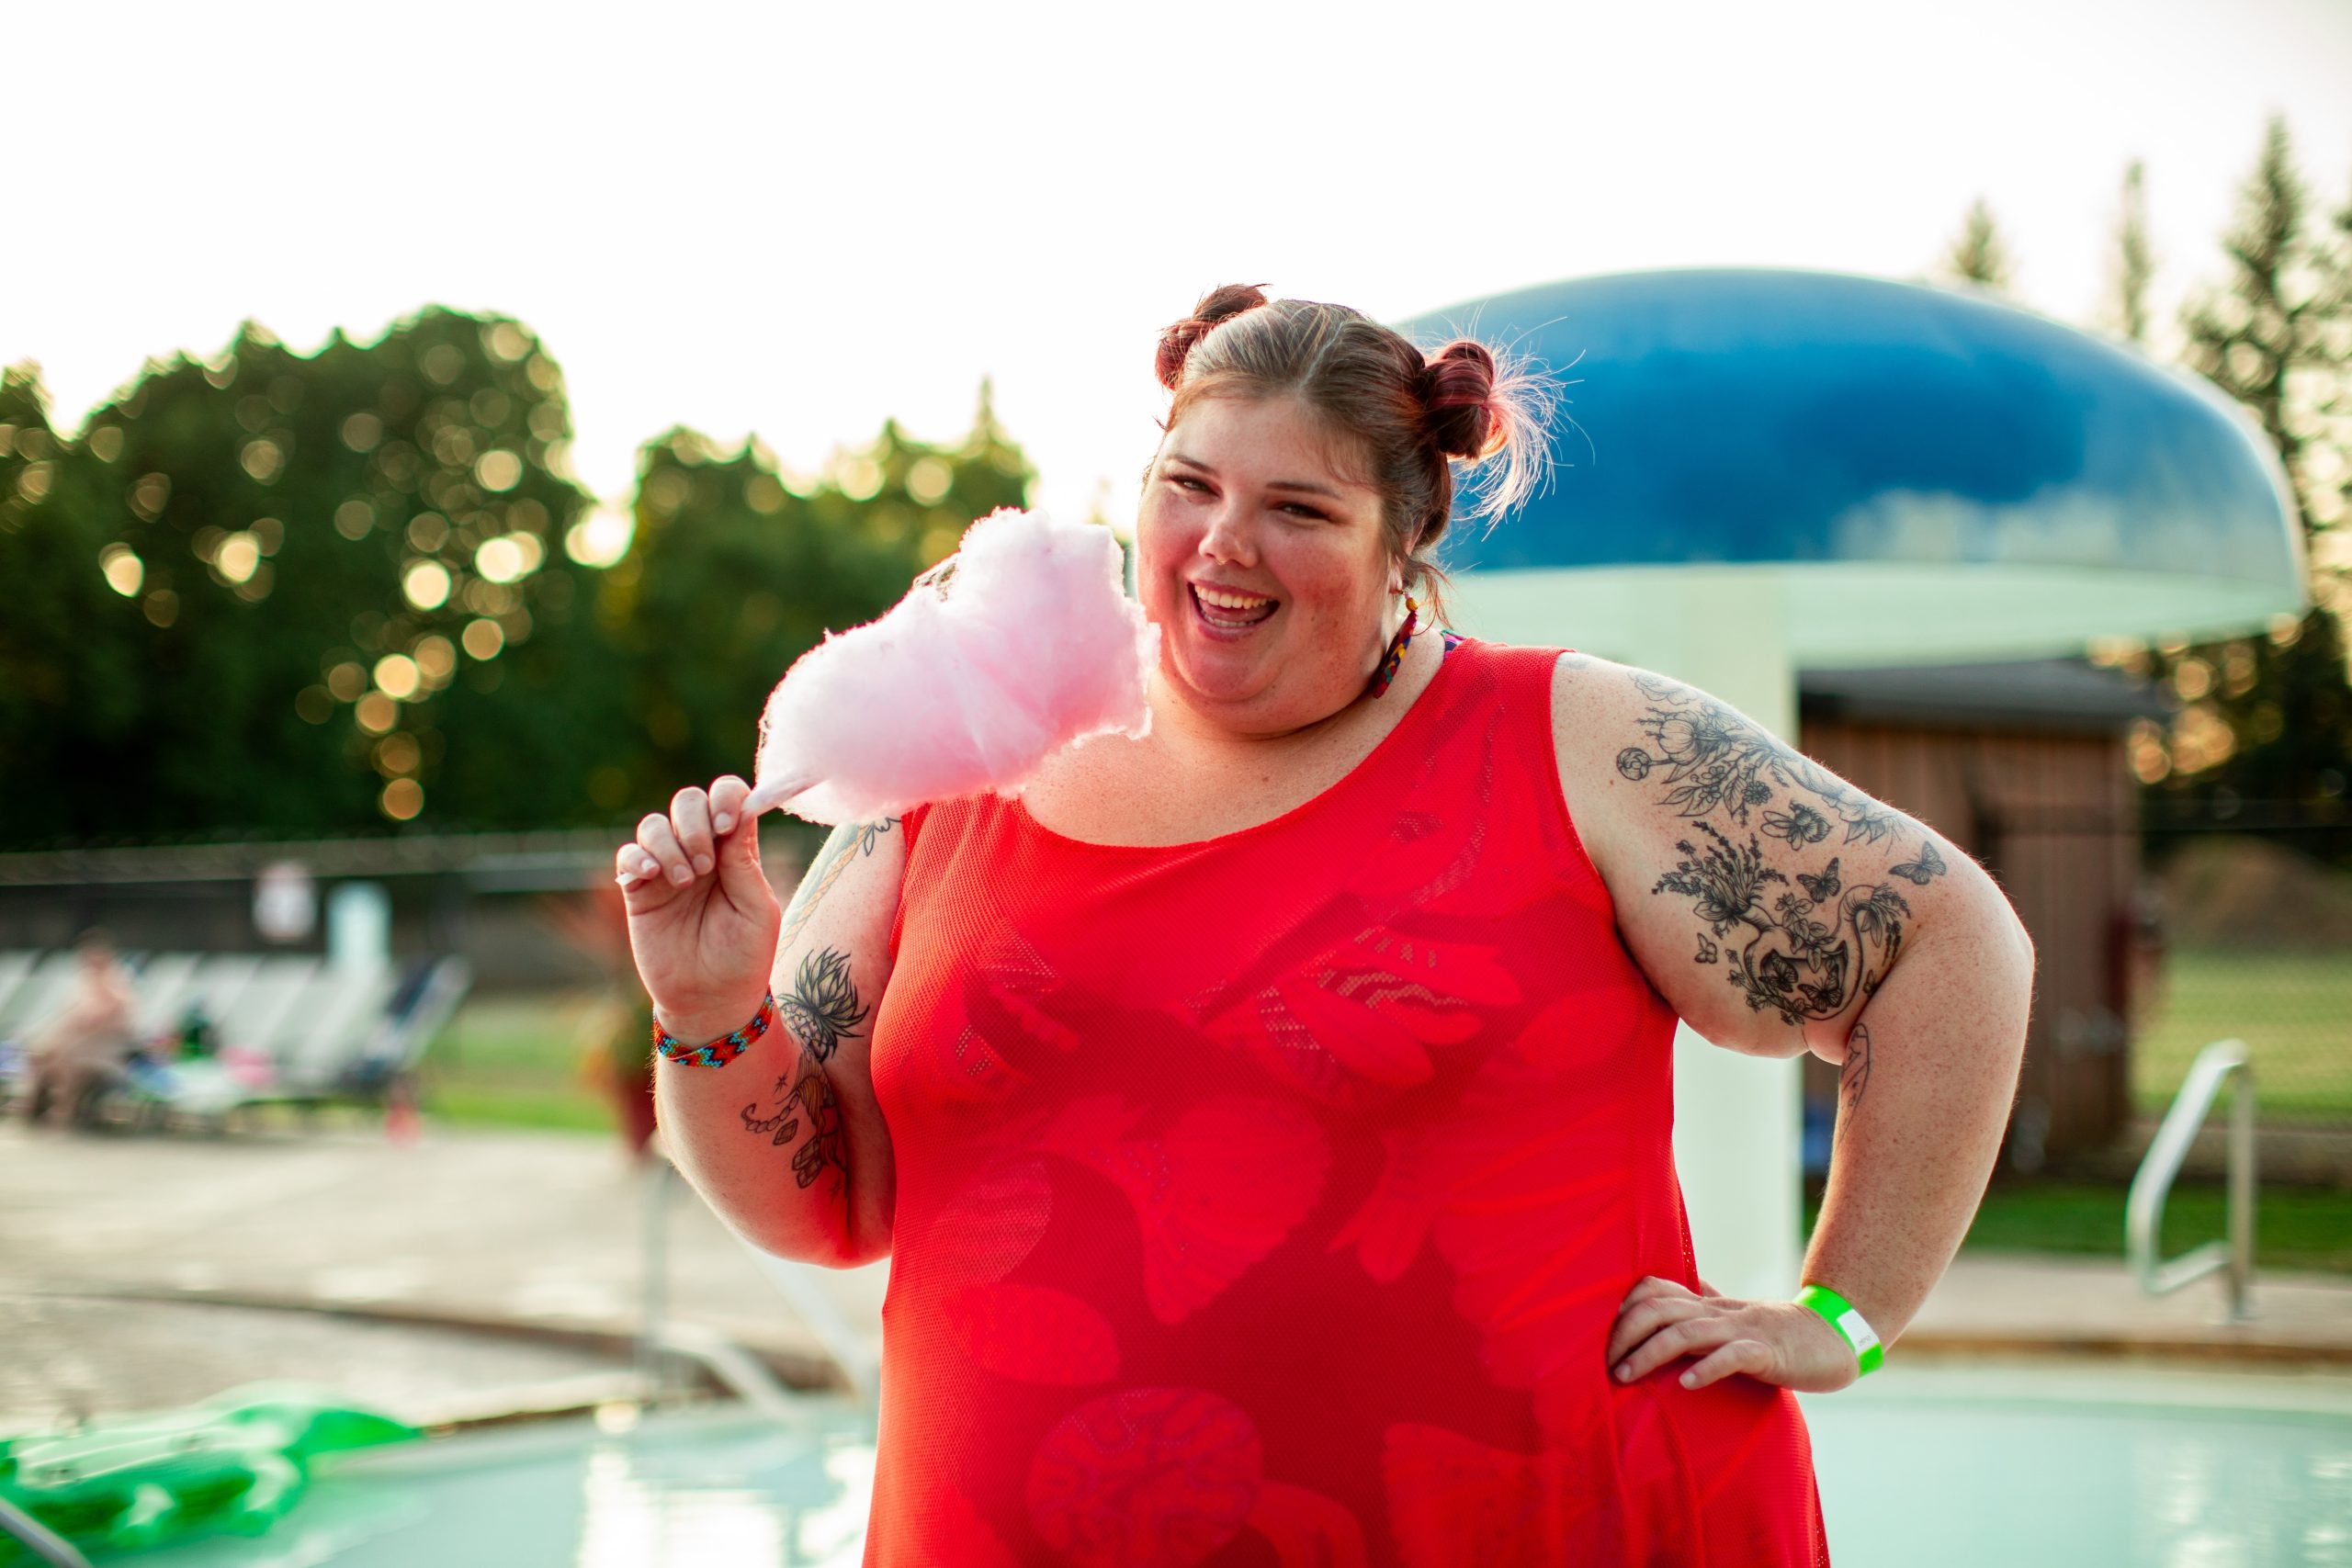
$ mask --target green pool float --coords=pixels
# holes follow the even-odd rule
[[[305,1486],[309,1461],[317,1455],[421,1437],[420,1429],[378,1412],[344,1404],[322,1391],[287,1383],[255,1383],[172,1411],[122,1416],[92,1422],[72,1432],[0,1438],[0,1495],[86,1552],[132,1550],[219,1529],[256,1535],[293,1506]],[[26,1550],[0,1535],[0,1565],[35,1561]]]

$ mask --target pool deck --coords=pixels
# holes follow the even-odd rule
[[[47,1297],[164,1297],[331,1312],[372,1320],[491,1329],[623,1353],[640,1319],[650,1181],[605,1138],[428,1126],[414,1143],[394,1144],[379,1131],[269,1131],[216,1138],[71,1134],[0,1122],[0,1292]],[[2352,1276],[2273,1273],[2257,1277],[2254,1322],[2223,1324],[2218,1278],[2157,1301],[2143,1297],[2120,1260],[1967,1252],[1957,1259],[1893,1354],[2033,1353],[2187,1356],[2352,1368]],[[754,1350],[796,1385],[832,1382],[830,1359],[744,1247],[681,1181],[672,1180],[667,1211],[669,1314],[721,1333]],[[886,1266],[809,1272],[878,1354]]]

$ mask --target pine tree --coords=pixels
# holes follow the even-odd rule
[[[2198,645],[2167,644],[2123,661],[2166,682],[2184,705],[2165,737],[2142,736],[2134,761],[2159,797],[2228,817],[2246,800],[2267,801],[2286,820],[2332,822],[2350,817],[2344,797],[2352,777],[2352,685],[2346,682],[2345,615],[2352,614],[2352,524],[2345,491],[2352,468],[2352,201],[2316,237],[2309,232],[2310,197],[2295,168],[2286,125],[2272,118],[2255,170],[2242,190],[2240,213],[2222,243],[2230,265],[2225,283],[2203,292],[2182,312],[2186,363],[2247,408],[2278,450],[2299,502],[2309,562],[2312,605],[2302,616],[2277,616],[2267,633]]]
[[[2016,267],[1987,203],[1981,196],[1971,207],[1961,235],[1952,243],[1941,263],[1945,271],[1955,279],[1973,283],[2005,293],[2012,291]]]
[[[2155,266],[2148,234],[2143,162],[2135,159],[2129,164],[2124,180],[2120,212],[2116,228],[2116,252],[2110,273],[2110,295],[2108,324],[2130,341],[2146,344],[2149,325],[2146,297]]]

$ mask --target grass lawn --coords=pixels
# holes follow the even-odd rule
[[[2253,1055],[2258,1104],[2265,1121],[2334,1121],[2352,1124],[2352,954],[2177,948],[2167,956],[2165,993],[2132,1050],[2133,1099],[2143,1111],[2159,1114],[2170,1102],[2198,1050],[2215,1040],[2235,1037],[2245,1040]]]
[[[2122,1258],[2127,1189],[2120,1184],[2053,1181],[2026,1183],[2003,1180],[1989,1190],[1962,1244],[1963,1249],[2052,1252]],[[2256,1267],[2352,1272],[2352,1191],[2269,1187],[2257,1190],[2256,1212]],[[2166,1199],[2160,1247],[2167,1258],[2226,1235],[2226,1192],[2221,1182],[2181,1182]],[[1804,1221],[1809,1231],[1817,1212],[1818,1195],[1807,1193]]]
[[[450,1122],[613,1132],[615,1118],[586,1066],[588,1053],[608,1016],[599,999],[588,992],[482,998],[467,1002],[425,1055],[420,1077],[421,1108],[428,1117]]]

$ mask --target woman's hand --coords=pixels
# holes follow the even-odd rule
[[[1625,1298],[1606,1348],[1611,1379],[1630,1382],[1685,1355],[1701,1359],[1679,1379],[1685,1387],[1700,1388],[1735,1372],[1801,1392],[1829,1392],[1848,1386],[1860,1376],[1855,1350],[1837,1330],[1811,1309],[1792,1302],[1743,1301],[1717,1294],[1702,1280],[1702,1295],[1664,1278],[1644,1277]]]
[[[631,947],[640,977],[663,1026],[690,1043],[718,1038],[749,1021],[759,1007],[775,958],[782,910],[759,861],[756,820],[742,811],[750,786],[730,774],[715,781],[708,792],[692,786],[676,793],[668,814],[650,814],[639,822],[637,838],[616,852],[616,875],[624,892]]]

